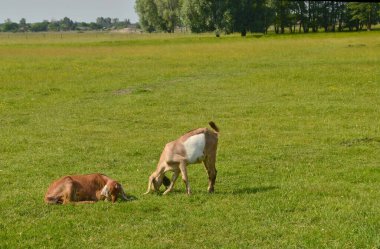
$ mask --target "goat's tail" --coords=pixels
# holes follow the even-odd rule
[[[209,124],[211,127],[212,128],[217,132],[221,131],[219,129],[213,121],[210,121]]]

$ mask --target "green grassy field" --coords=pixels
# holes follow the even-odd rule
[[[0,35],[0,248],[143,248],[380,248],[380,36],[379,32],[267,36],[261,38],[228,36],[218,39],[210,35],[110,35],[104,34],[40,35],[25,37],[18,35]],[[150,173],[154,170],[164,145],[191,129],[206,126],[211,119],[221,128],[217,162],[218,176],[214,195],[207,194],[207,175],[202,165],[189,165],[189,177],[193,195],[186,197],[184,184],[179,179],[174,192],[166,196],[154,194],[143,196]],[[112,203],[102,202],[90,205],[47,206],[42,200],[50,182],[64,175],[101,172],[120,181],[128,193],[137,197],[136,201]]]

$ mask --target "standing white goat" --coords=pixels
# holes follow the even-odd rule
[[[187,165],[197,163],[203,162],[208,174],[209,181],[208,190],[210,193],[214,192],[214,188],[217,171],[215,166],[219,129],[214,122],[210,121],[209,124],[213,130],[205,128],[200,128],[190,131],[174,141],[167,143],[162,153],[156,169],[149,177],[148,188],[146,194],[152,191],[158,191],[162,183],[167,187],[168,187],[164,193],[165,194],[169,193],[173,188],[175,182],[180,172],[186,187],[187,194],[191,195],[191,191],[188,179],[187,170]],[[164,174],[168,171],[174,171],[171,182]]]

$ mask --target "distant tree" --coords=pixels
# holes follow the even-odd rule
[[[59,31],[60,29],[60,22],[55,20],[51,20],[53,21],[49,22],[48,27],[48,31]]]
[[[192,32],[196,32],[196,33],[213,31],[217,28],[216,25],[215,20],[213,16],[213,2],[208,0],[188,0],[184,1],[182,9],[181,14],[184,24],[188,26]]]
[[[290,1],[286,0],[272,0],[271,6],[274,10],[276,14],[275,15],[274,24],[275,32],[277,33],[281,33],[281,34],[285,32],[285,27],[289,26],[290,22]]]
[[[111,23],[114,25],[118,23],[119,23],[119,19],[117,18],[112,18]]]
[[[296,30],[296,24],[300,22],[301,12],[299,6],[296,1],[289,1],[288,4],[288,9],[286,18],[286,22],[288,26],[291,33],[295,32]]]
[[[96,20],[96,24],[102,28],[105,29],[110,29],[113,25],[113,20],[109,17],[105,18],[103,17],[98,17]]]
[[[30,30],[34,32],[36,32],[47,31],[48,29],[49,22],[45,20],[46,21],[40,22],[39,22],[31,24]]]
[[[19,31],[24,32],[28,31],[28,23],[27,25],[26,20],[27,19],[24,18],[20,19],[19,24]]]
[[[11,19],[7,18],[9,19],[6,19],[4,24],[2,26],[2,31],[5,32],[16,32],[18,30],[19,26],[18,24],[11,21]]]
[[[120,21],[118,18],[114,18],[113,20],[112,18],[112,28],[114,29],[118,29],[127,28],[131,23],[129,19],[125,19],[124,21]]]
[[[156,5],[154,0],[136,0],[135,9],[139,16],[139,22],[141,26],[144,30],[148,32],[152,32],[160,29],[160,23],[163,21],[158,17],[157,5]]]
[[[83,31],[90,30],[91,28],[90,29],[90,24],[85,22],[78,22],[80,23],[76,23],[75,28],[76,30]]]
[[[327,31],[359,30],[365,28],[370,31],[373,26],[379,22],[380,14],[380,3],[366,2],[321,1],[305,0],[307,1],[288,0],[167,0],[136,0],[135,8],[139,16],[139,21],[138,25],[146,31],[151,32],[155,31],[174,32],[175,28],[186,26],[193,32],[208,32],[215,31],[218,37],[223,30],[226,34],[239,31],[243,37],[249,32],[266,32],[270,26],[274,27],[276,33],[283,33],[288,29],[292,32],[296,32],[298,26],[298,32],[316,32],[322,28]],[[119,29],[127,27],[132,23],[127,19],[121,22],[118,18],[98,17],[95,22],[88,23],[82,22],[75,22],[66,17],[59,21],[46,21],[30,24],[23,18],[17,24],[8,19],[0,26],[0,31],[9,32],[41,31],[78,30],[84,30]]]
[[[338,25],[338,31],[343,31],[344,26],[344,22],[346,14],[346,3],[344,2],[336,2],[336,18]]]
[[[96,19],[96,24],[100,25],[98,26],[103,26],[104,24],[104,18],[103,17],[99,17],[97,18]]]
[[[160,29],[169,33],[173,33],[175,29],[175,27],[179,25],[181,23],[180,19],[181,3],[179,0],[155,0],[155,1],[157,8],[157,13],[161,21],[160,25]]]
[[[339,2],[331,1],[323,1],[321,4],[321,9],[320,13],[321,13],[320,21],[320,25],[324,28],[325,32],[331,31],[335,31],[335,27],[337,22],[338,19],[339,21],[339,16],[338,11],[343,11],[340,7],[340,3]]]
[[[112,19],[109,17],[105,18],[104,19],[103,27],[106,28],[111,28],[112,26]]]
[[[89,28],[92,30],[98,30],[102,29],[102,26],[95,22],[92,22],[89,24]]]
[[[380,8],[378,3],[366,3],[354,2],[350,2],[347,7],[351,15],[351,20],[355,22],[356,22],[360,30],[365,24],[368,31],[371,30],[372,24],[376,24],[378,20],[378,12]]]
[[[139,16],[139,21],[144,30],[151,32],[158,30],[168,32],[174,32],[175,27],[180,26],[182,22],[181,16],[182,0],[137,0],[136,2],[135,9]]]
[[[253,19],[252,21],[251,32],[256,32],[265,33],[267,29],[270,25],[268,22],[268,17],[271,18],[272,14],[270,10],[267,5],[265,0],[255,0],[252,5]]]
[[[226,7],[223,13],[223,17],[221,21],[220,26],[219,28],[222,30],[227,34],[233,33],[235,29],[234,20],[234,18],[232,10]]]
[[[247,32],[252,30],[251,29],[252,25],[253,27],[253,15],[254,17],[253,8],[253,0],[242,0],[237,4],[232,7],[235,18],[235,26],[236,30],[240,32],[242,36],[246,36]]]
[[[299,23],[299,32],[301,32],[301,28],[304,33],[308,33],[309,31],[309,26],[308,9],[308,1],[296,1],[295,4],[297,11],[297,19]]]
[[[272,26],[274,22],[276,14],[275,10],[272,8],[271,7],[270,1],[266,1],[264,2],[263,11],[262,9],[264,16],[264,33],[266,33],[270,26]]]
[[[329,24],[330,8],[330,2],[328,1],[323,1],[319,4],[321,4],[319,21],[319,25],[323,27],[325,32],[329,31],[328,30]]]
[[[321,4],[320,2],[312,1],[308,1],[309,12],[309,16],[310,26],[312,30],[312,32],[317,32],[320,25],[320,18],[321,14],[320,14],[322,7],[321,9]]]
[[[73,30],[75,27],[74,23],[70,18],[66,17],[64,17],[60,22],[60,29],[64,31],[66,31]]]

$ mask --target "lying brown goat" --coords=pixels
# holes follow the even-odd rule
[[[187,194],[191,194],[191,191],[188,179],[187,170],[187,165],[197,163],[203,162],[208,174],[209,181],[208,190],[210,193],[214,192],[214,188],[217,171],[215,167],[219,129],[213,121],[208,124],[214,129],[212,130],[205,128],[199,128],[191,131],[181,136],[181,137],[174,141],[167,143],[162,153],[156,169],[149,178],[148,187],[146,194],[152,191],[158,191],[163,182],[168,187],[164,193],[165,194],[169,193],[173,188],[175,182],[180,172],[183,180],[185,182]],[[173,171],[172,182],[164,175],[168,171]]]
[[[66,204],[72,202],[90,203],[105,199],[110,201],[115,202],[120,194],[123,200],[128,200],[121,184],[110,178],[102,174],[95,173],[97,174],[79,175],[65,176],[53,182],[49,187],[45,196],[45,202],[49,204]]]

